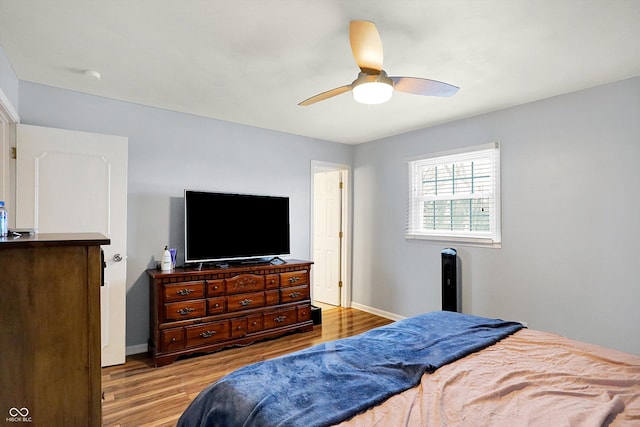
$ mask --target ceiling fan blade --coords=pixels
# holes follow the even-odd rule
[[[351,20],[349,29],[351,49],[356,62],[362,72],[369,74],[379,74],[383,64],[383,49],[381,39],[374,23],[370,21],[358,20]]]
[[[459,87],[446,83],[434,80],[411,77],[390,77],[394,83],[394,89],[402,92],[426,96],[431,96],[448,97],[453,95],[458,92]]]
[[[315,103],[321,101],[325,100],[351,90],[352,86],[350,85],[343,85],[345,86],[338,87],[321,93],[313,96],[303,101],[298,104],[300,106],[307,106]]]

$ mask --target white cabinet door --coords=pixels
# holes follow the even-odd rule
[[[17,129],[16,199],[15,216],[17,229],[33,229],[41,233],[64,232],[99,232],[110,238],[112,244],[103,246],[106,264],[104,272],[104,284],[101,288],[101,320],[102,366],[125,363],[126,273],[126,235],[128,139],[124,137],[87,133],[19,124]]]

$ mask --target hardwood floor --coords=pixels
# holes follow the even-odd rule
[[[249,346],[228,349],[215,353],[179,360],[172,364],[157,368],[151,367],[151,361],[146,354],[128,357],[124,365],[102,368],[103,412],[103,427],[132,426],[175,426],[179,417],[191,401],[208,385],[228,373],[245,365],[279,356],[323,342],[355,335],[376,327],[391,323],[391,320],[350,308],[322,309],[322,325],[316,325],[312,332],[291,334],[277,339],[259,342]]]

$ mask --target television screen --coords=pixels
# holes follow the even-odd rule
[[[289,201],[288,197],[284,197],[185,190],[185,262],[203,262],[270,257],[290,254]]]

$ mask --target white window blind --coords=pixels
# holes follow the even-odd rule
[[[418,159],[408,162],[409,181],[409,192],[406,237],[412,239],[444,240],[494,245],[500,243],[500,170],[499,143],[477,146],[462,152],[451,153]]]

